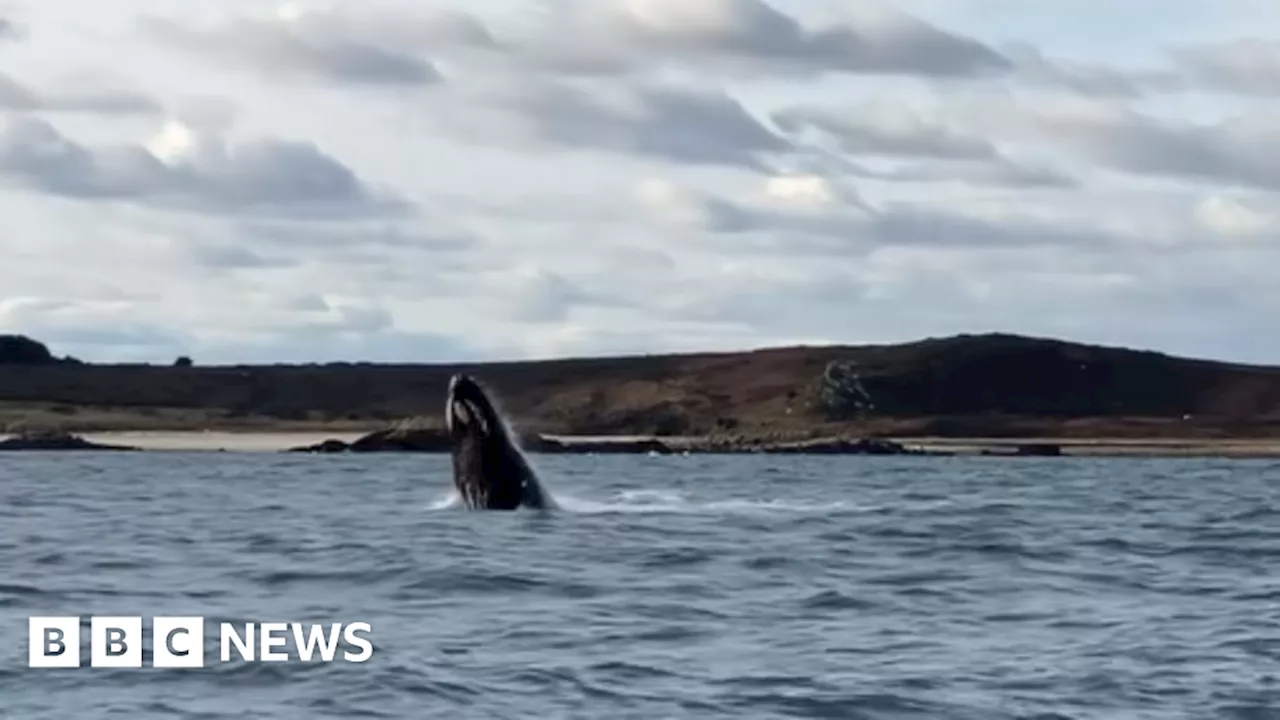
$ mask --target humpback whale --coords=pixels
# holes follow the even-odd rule
[[[450,436],[454,484],[464,504],[470,509],[516,510],[520,507],[547,509],[554,506],[517,444],[509,428],[485,390],[476,380],[466,374],[455,374],[450,381],[446,406],[446,425]]]

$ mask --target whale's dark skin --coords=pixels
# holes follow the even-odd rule
[[[465,374],[458,374],[451,377],[446,407],[446,424],[450,435],[454,484],[465,506],[470,509],[513,510],[520,508],[547,509],[550,503],[535,474],[519,450],[488,394],[476,380]]]

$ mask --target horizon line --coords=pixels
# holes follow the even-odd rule
[[[87,360],[69,355],[54,358],[55,363],[71,363],[99,367],[201,368],[206,369],[287,368],[340,366],[413,367],[459,367],[603,361],[617,361],[668,358],[710,357],[807,350],[859,350],[917,345],[929,342],[1006,338],[1157,355],[1173,360],[1262,369],[1280,369],[1280,363],[1252,362],[1176,353],[1145,347],[1067,339],[1059,336],[1037,335],[995,330],[924,336],[896,342],[866,342],[796,343],[714,350],[658,351],[649,352],[635,351],[612,354],[538,356],[519,358],[498,358],[481,360],[409,361],[350,360],[198,363],[190,354],[180,353],[172,361],[148,361],[144,360],[103,362]],[[4,333],[0,336],[25,337],[48,347],[46,343],[31,336],[18,333]],[[190,366],[179,366],[176,361],[185,357],[192,361]]]

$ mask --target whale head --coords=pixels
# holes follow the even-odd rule
[[[506,429],[498,418],[497,411],[484,388],[471,376],[459,373],[452,376],[449,384],[446,411],[446,425],[450,435],[454,442],[478,443],[500,434],[505,434]]]
[[[450,379],[446,404],[446,425],[450,437],[454,483],[465,505],[472,509],[515,509],[522,505],[541,507],[542,493],[535,476],[513,438],[508,427],[485,388],[471,376],[459,373]]]

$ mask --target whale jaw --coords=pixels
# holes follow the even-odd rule
[[[456,374],[450,380],[446,408],[446,424],[450,437],[454,485],[464,505],[470,509],[514,510],[520,507],[544,508],[546,503],[539,483],[486,391],[477,381],[465,374]]]

